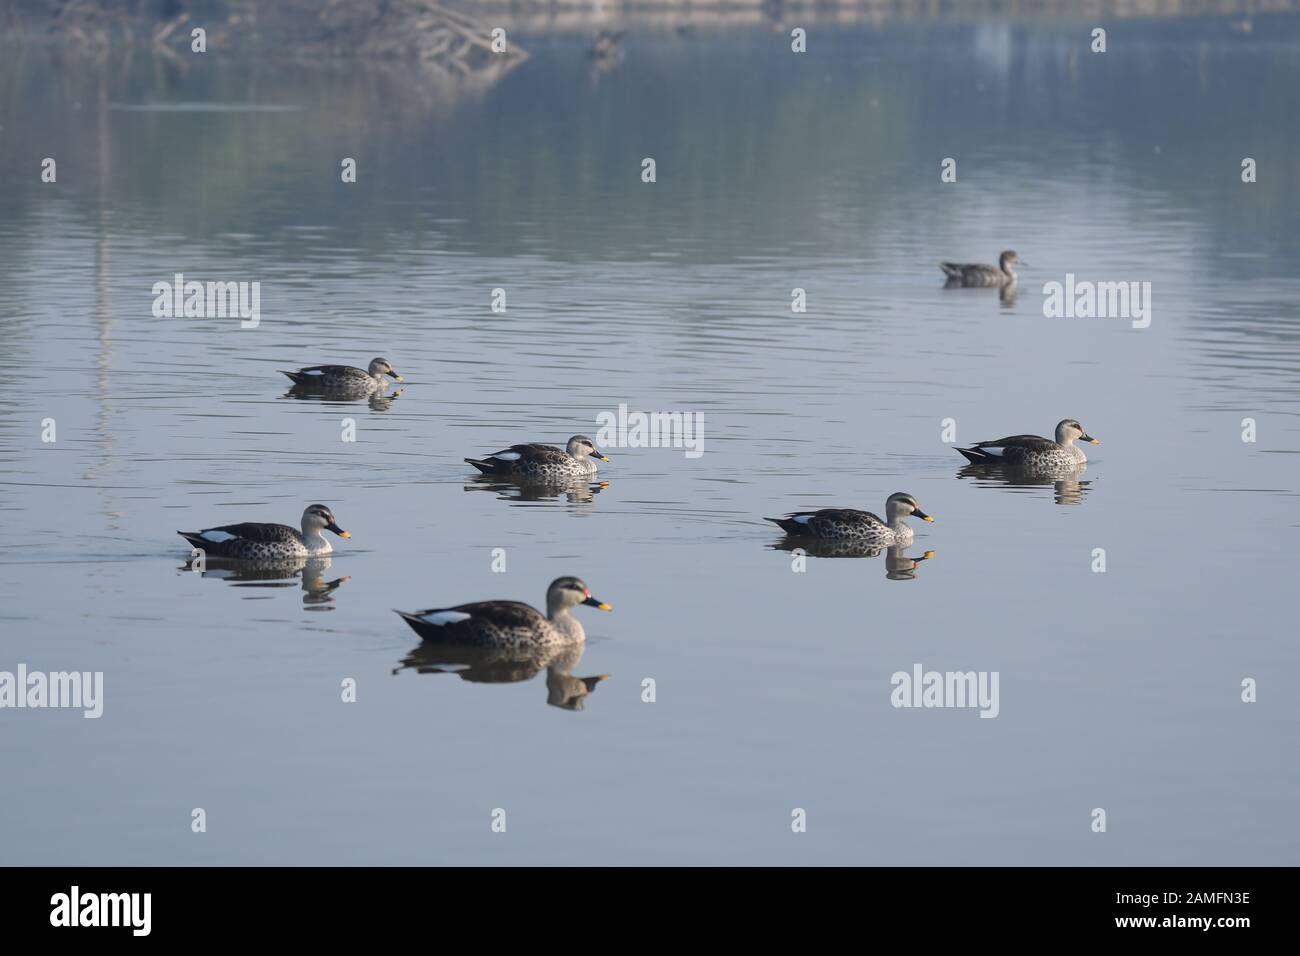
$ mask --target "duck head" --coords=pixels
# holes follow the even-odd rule
[[[1069,446],[1077,440],[1093,444],[1099,444],[1099,441],[1087,433],[1083,426],[1075,419],[1065,419],[1058,423],[1055,432],[1055,439],[1058,444]]]
[[[605,463],[610,459],[602,452],[598,450],[593,440],[583,435],[574,435],[567,443],[566,450],[569,455],[580,459],[590,455]]]
[[[350,534],[338,526],[330,508],[322,504],[312,504],[307,507],[302,516],[301,525],[304,536],[319,535],[322,530],[328,530],[343,538],[349,538]]]
[[[547,594],[548,617],[579,605],[589,605],[605,611],[612,611],[612,606],[593,597],[587,585],[581,579],[570,576],[558,578],[549,586]]]
[[[934,518],[922,511],[915,498],[909,493],[900,492],[892,494],[886,502],[887,523],[892,524],[908,517],[914,516],[928,522],[934,522]]]
[[[1012,250],[1006,250],[1001,253],[999,259],[999,266],[1002,271],[1007,274],[1012,276],[1016,275],[1011,266],[1020,265],[1027,265],[1027,263],[1022,263],[1017,253]]]
[[[380,357],[376,357],[371,362],[368,368],[368,372],[370,376],[377,379],[381,379],[385,375],[389,376],[399,383],[405,381],[395,370],[387,359]]]

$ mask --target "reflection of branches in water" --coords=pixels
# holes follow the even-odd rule
[[[517,0],[467,0],[475,15],[490,20],[501,18],[516,31],[532,35],[572,33],[590,34],[595,26],[676,32],[680,36],[699,29],[758,27],[786,34],[795,26],[839,27],[864,23],[877,28],[898,22],[969,23],[990,20],[1045,18],[1077,19],[1080,0],[962,0],[953,3],[930,0],[791,0],[638,0],[634,3],[606,4],[598,2],[522,3]],[[1181,17],[1236,14],[1237,18],[1225,26],[1228,31],[1247,34],[1253,30],[1249,12],[1260,5],[1252,0],[1096,0],[1088,6],[1102,19],[1168,19]],[[1275,12],[1295,11],[1300,5],[1294,0],[1269,0],[1268,8]]]
[[[413,113],[447,117],[467,100],[483,95],[514,67],[513,63],[490,63],[470,73],[455,72],[434,61],[413,61],[379,58],[365,61],[365,72],[355,71],[348,62],[343,60],[303,65],[315,69],[323,65],[326,70],[342,79],[344,70],[355,85],[358,99],[368,103],[387,103]]]
[[[76,48],[81,55],[102,59],[109,51],[148,47],[183,66],[181,51],[189,49],[194,27],[203,27],[207,49],[237,48],[248,53],[273,47],[279,56],[318,57],[328,55],[378,61],[402,61],[405,81],[440,89],[439,98],[446,98],[448,86],[469,82],[471,89],[486,89],[529,56],[515,43],[507,41],[499,53],[493,50],[490,30],[465,15],[426,0],[332,0],[322,6],[318,0],[280,0],[266,7],[248,0],[228,0],[205,7],[200,15],[186,9],[183,0],[144,5],[118,0],[43,0],[30,15],[34,35]],[[28,33],[12,8],[10,37],[20,42]],[[411,70],[412,62],[421,64],[422,69]]]
[[[391,673],[398,674],[405,670],[412,670],[419,674],[457,674],[463,680],[473,683],[516,683],[530,680],[546,669],[547,704],[568,710],[583,710],[586,699],[601,681],[608,679],[610,675],[576,676],[571,673],[582,658],[584,645],[544,650],[534,650],[467,647],[425,642],[406,655]]]
[[[426,0],[213,0],[200,4],[190,0],[12,0],[6,8],[0,0],[5,38],[23,39],[25,34],[50,35],[102,52],[113,46],[188,44],[190,25],[204,25],[212,48],[263,42],[282,56],[328,50],[370,57],[412,57],[445,60],[455,70],[477,70],[485,54],[494,58],[513,54],[491,54],[488,33],[463,13]],[[515,0],[471,0],[461,3],[486,22],[505,23],[520,34],[590,33],[595,26],[626,26],[688,33],[692,28],[762,26],[781,33],[793,26],[869,24],[878,28],[894,21],[969,22],[1008,18],[1076,18],[1079,0],[975,0],[938,4],[930,0],[839,0],[730,0],[726,2],[689,3],[684,0],[643,0],[635,4],[568,3],[522,4]],[[1227,31],[1248,35],[1253,29],[1250,0],[1102,0],[1094,5],[1099,16],[1118,19],[1232,15]],[[1267,5],[1274,13],[1293,12],[1300,6],[1297,0],[1273,0]],[[200,7],[202,23],[185,8]]]
[[[323,31],[322,42],[335,51],[366,57],[415,59],[437,62],[451,72],[464,74],[494,69],[506,63],[508,68],[527,58],[527,54],[509,41],[501,52],[493,52],[489,31],[468,16],[424,0],[332,0],[317,15]],[[309,20],[317,4],[312,0],[282,0],[276,10],[297,20]]]
[[[179,1],[144,6],[119,0],[45,0],[33,4],[27,20],[20,17],[15,6],[10,6],[6,20],[7,39],[19,42],[33,38],[54,40],[77,51],[80,57],[102,62],[111,51],[131,51],[138,47],[149,47],[184,68],[185,64],[177,49],[182,42],[187,46],[191,42],[190,25],[194,16],[188,11],[176,13]],[[206,33],[206,41],[215,48],[226,45],[242,17],[236,12],[223,16],[204,16],[202,25]]]

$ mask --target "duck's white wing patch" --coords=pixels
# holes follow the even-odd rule
[[[805,524],[810,522],[813,516],[810,514],[793,515],[793,519],[796,523]]]
[[[512,451],[503,451],[490,456],[495,459],[503,461],[514,461],[520,459],[520,453]]]
[[[1004,446],[998,445],[992,445],[988,446],[978,446],[978,450],[983,452],[988,455],[994,457],[1002,457],[1004,453]]]
[[[231,540],[235,540],[236,536],[224,531],[216,530],[208,530],[201,533],[200,537],[207,541],[214,543],[223,543]]]
[[[443,610],[420,615],[419,619],[431,625],[443,626],[468,620],[472,617],[468,613],[451,610]]]
[[[320,376],[324,374],[324,371],[319,369],[309,369],[311,370],[306,370],[305,374],[315,376]]]

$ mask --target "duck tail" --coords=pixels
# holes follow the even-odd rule
[[[297,384],[305,384],[307,380],[300,372],[284,370],[277,370],[284,374]]]
[[[436,642],[445,641],[447,636],[443,633],[444,629],[430,624],[415,614],[393,609],[422,640]]]
[[[464,461],[472,465],[481,472],[487,474],[492,474],[496,472],[496,464],[488,461],[465,458]]]
[[[948,262],[940,262],[939,266],[944,273],[950,278],[960,278],[962,275],[962,267],[960,264]]]
[[[203,541],[199,532],[191,532],[177,531],[177,534],[181,536],[194,547],[201,547],[208,542]]]
[[[799,529],[799,525],[791,519],[785,518],[778,518],[766,517],[763,519],[773,523],[781,527],[786,532],[792,534],[797,533]]]
[[[416,633],[423,637],[426,626],[424,622],[414,615],[397,609],[393,609]]]
[[[994,462],[1000,460],[995,456],[991,455],[978,448],[957,448],[956,450],[960,453],[972,463],[979,464]]]

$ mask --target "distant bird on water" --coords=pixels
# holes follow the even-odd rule
[[[404,381],[386,358],[376,357],[371,361],[367,370],[348,366],[332,365],[312,366],[295,371],[279,370],[295,383],[295,387],[320,391],[363,394],[388,388],[385,375],[400,383]]]
[[[588,56],[597,60],[607,60],[620,59],[623,55],[621,44],[622,39],[626,36],[626,31],[609,31],[601,30],[594,35],[588,51]]]
[[[998,267],[983,264],[940,262],[939,266],[948,278],[948,283],[953,286],[972,287],[1001,287],[1016,283],[1017,275],[1011,267],[1017,264],[1023,264],[1015,251],[1008,250],[1001,253]]]

